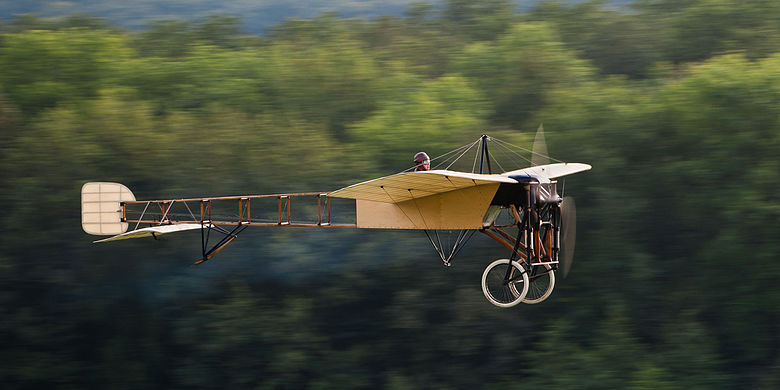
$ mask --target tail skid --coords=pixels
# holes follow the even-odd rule
[[[211,225],[207,226],[204,225],[201,231],[202,241],[202,258],[189,265],[191,266],[195,266],[209,260],[234,241],[237,237],[247,226],[239,224],[232,231],[228,231],[225,229],[218,226]],[[211,230],[215,230],[225,235],[223,238],[210,249],[207,249]]]

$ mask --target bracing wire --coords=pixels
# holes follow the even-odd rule
[[[193,213],[189,207],[187,202],[183,202],[189,213],[193,220],[197,220]]]
[[[418,203],[417,205],[417,200],[414,196],[412,192],[412,189],[408,189],[408,191],[410,195],[421,218],[426,229],[428,229],[428,225],[420,209]]]
[[[438,167],[447,163],[453,156],[449,156],[460,152],[464,150],[468,151],[467,150],[473,147],[474,143],[466,144],[452,150],[441,155],[431,159],[431,162],[441,159],[447,156],[451,157],[446,158],[437,164],[434,169]],[[403,171],[403,172],[407,172],[412,171],[416,168],[413,166]],[[454,159],[454,161],[459,160],[463,153]]]
[[[517,163],[518,161],[511,155],[519,156],[523,163],[527,163],[530,164],[531,160],[506,147],[506,146],[500,143],[496,143],[495,145],[500,147],[504,150],[509,153],[508,156],[511,160],[512,159],[513,163]]]
[[[505,145],[502,141],[499,141],[494,144],[502,148],[512,155],[519,157],[520,159],[526,163],[530,164],[531,163],[531,159],[520,154],[515,151],[510,149],[506,145],[509,145],[508,143]]]
[[[470,144],[466,144],[459,147],[441,155],[431,159],[431,162],[441,159],[449,155],[453,155],[458,153],[459,152],[463,149],[468,149],[470,146]],[[437,167],[447,162],[453,156],[450,156],[450,157],[443,160],[438,164],[435,166]]]
[[[177,200],[173,200],[168,206],[165,213],[162,215],[159,226],[166,222],[167,216],[170,211],[173,207],[176,201]]]
[[[479,149],[477,149],[475,155],[471,173],[475,173],[476,169],[476,165],[479,158],[480,153]]]
[[[443,243],[439,229],[433,229],[433,233],[429,232],[427,221],[421,211],[416,198],[409,189],[411,197],[424,226],[424,231],[426,236],[436,252],[446,265],[450,265],[450,261],[458,254],[478,229],[446,230]],[[515,150],[519,150],[528,153],[532,156],[541,156],[557,162],[564,162],[549,156],[527,149],[490,136],[487,140],[494,141],[493,145],[500,147],[495,149],[493,154],[485,157],[492,159],[501,171],[507,172],[497,157],[505,158],[515,165],[533,164],[531,158],[526,157]],[[481,150],[478,146],[482,140],[481,136],[475,141],[456,148],[430,160],[439,162],[434,166],[434,170],[443,166],[448,169],[474,149],[474,158],[471,172],[475,173]],[[410,216],[402,207],[402,212],[408,220],[414,224]],[[412,167],[403,172],[407,172],[416,169]],[[388,196],[392,200],[386,189],[382,188]]]
[[[475,148],[482,140],[481,136],[471,143],[463,145],[439,156],[431,159],[431,163],[439,159],[441,161],[434,166],[434,170],[446,165],[445,169],[449,169],[464,156],[470,152],[474,148],[475,155],[473,161],[471,173],[475,173],[477,164],[480,158],[480,148]],[[556,162],[563,162],[563,161],[544,154],[539,153],[527,148],[522,147],[490,136],[489,140],[494,141],[493,144],[500,147],[503,153],[516,164],[519,162],[512,156],[515,156],[525,163],[531,164],[531,158],[524,156],[512,149],[513,148],[530,154],[531,157],[536,156],[544,157]],[[496,157],[491,160],[496,163],[502,171],[507,171]],[[416,167],[411,167],[402,172],[413,171]]]
[[[548,155],[543,154],[515,145],[512,144],[508,142],[491,137],[492,140],[511,146],[515,148],[523,150],[523,151],[531,153],[532,157],[534,155],[542,157],[548,158],[555,161],[560,163],[564,162],[564,161],[557,159],[554,158]]]
[[[499,162],[497,158],[496,160],[494,157],[493,161],[498,165],[502,172],[506,172],[506,171],[503,167]]]
[[[457,154],[454,154],[448,158],[443,160],[433,168],[435,169],[452,161],[452,163],[457,162],[462,154],[468,151],[472,146],[471,144],[467,144],[462,146],[454,151]],[[448,169],[452,164],[450,164],[444,169]],[[438,157],[433,159],[434,162]]]
[[[137,230],[139,225],[140,225],[140,222],[145,214],[147,209],[151,202],[147,201],[145,206],[139,218],[138,222],[135,227],[134,230]]]
[[[444,169],[448,169],[464,155],[473,147],[480,141],[478,140],[473,143],[469,145],[469,147],[465,150],[454,160]]]
[[[393,202],[402,212],[410,222],[414,225],[414,222],[404,210],[404,209],[399,206],[398,204],[392,197],[389,193],[384,187],[385,186],[380,186],[380,187],[385,193]]]
[[[496,163],[500,165],[504,170],[504,164],[508,167],[510,171],[516,169],[530,165],[527,161],[521,159],[516,157],[511,151],[507,151],[504,146],[496,142],[493,146],[494,146],[492,156],[494,156]]]

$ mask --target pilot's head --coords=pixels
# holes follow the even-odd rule
[[[428,155],[424,152],[418,152],[414,157],[415,171],[426,171],[430,170],[430,159]]]

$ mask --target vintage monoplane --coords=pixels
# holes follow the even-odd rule
[[[540,126],[528,168],[493,173],[488,141],[495,141],[498,147],[515,146],[485,135],[473,142],[434,159],[443,159],[437,167],[443,165],[453,157],[457,160],[471,150],[476,150],[472,173],[449,170],[451,163],[442,169],[403,172],[359,183],[330,192],[319,192],[138,201],[127,187],[119,183],[91,182],[84,184],[81,191],[82,227],[87,234],[113,236],[94,242],[102,242],[159,235],[188,230],[201,230],[201,257],[191,265],[200,264],[210,259],[235,240],[246,227],[257,226],[337,228],[405,229],[423,230],[436,251],[447,266],[475,232],[482,232],[510,250],[509,258],[496,260],[488,265],[482,274],[482,289],[489,302],[500,307],[510,307],[520,303],[534,304],[548,299],[555,285],[555,271],[559,270],[565,277],[571,265],[574,245],[575,213],[573,199],[558,196],[556,178],[591,169],[588,164],[560,162],[550,164]],[[355,223],[336,223],[331,221],[331,200],[337,198],[354,200]],[[315,217],[305,221],[292,218],[292,205],[294,198],[296,205],[308,199],[307,209]],[[450,235],[450,245],[441,239],[445,233]],[[513,235],[508,229],[517,229]]]

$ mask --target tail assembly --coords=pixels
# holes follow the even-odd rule
[[[82,227],[86,233],[94,235],[116,235],[126,232],[129,224],[123,221],[121,202],[136,201],[132,192],[125,186],[119,183],[105,182],[90,182],[83,185],[81,192],[81,205]]]
[[[134,230],[128,231],[129,226],[123,202],[136,202],[135,196],[127,187],[119,183],[105,182],[89,182],[83,185],[81,192],[81,204],[82,228],[86,233],[94,235],[107,235],[112,236],[94,242],[103,242],[143,237],[152,237],[156,239],[159,235],[181,231],[200,229],[202,234],[203,257],[192,265],[197,265],[211,258],[231,243],[246,226],[239,222],[232,232],[206,221],[183,223],[172,223],[166,219],[166,223],[159,222],[150,227],[138,228],[137,223]],[[209,234],[213,229],[226,236],[210,249],[208,247]],[[138,221],[132,221],[140,224],[143,214]]]

